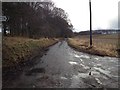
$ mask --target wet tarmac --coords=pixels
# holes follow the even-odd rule
[[[36,64],[32,66],[28,67],[20,73],[20,75],[10,82],[10,86],[9,84],[4,87],[11,88],[118,88],[119,85],[118,80],[119,76],[118,75],[118,68],[120,65],[118,62],[118,58],[104,57],[97,56],[84,53],[80,52],[78,52],[74,50],[68,46],[66,41],[62,41],[60,42],[59,42],[53,46],[51,46],[46,54],[41,58],[37,58],[37,60],[35,60]]]

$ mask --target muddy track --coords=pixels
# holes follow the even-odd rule
[[[53,46],[51,46],[45,55],[41,58],[36,58],[35,62],[37,63],[24,69],[19,75],[20,76],[16,76],[15,79],[8,84],[3,86],[5,87],[4,88],[8,87],[11,88],[52,88],[93,88],[118,88],[118,68],[119,64],[118,62],[118,58],[104,57],[97,56],[84,53],[80,52],[78,52],[74,50],[68,46],[66,41],[63,41],[59,42]]]

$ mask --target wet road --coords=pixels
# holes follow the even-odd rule
[[[62,41],[51,47],[50,48],[46,54],[41,58],[37,58],[36,63],[35,65],[28,68],[23,71],[19,77],[17,77],[17,79],[13,81],[9,87],[14,88],[18,87],[19,88],[45,88],[43,87],[52,88],[50,87],[54,88],[58,87],[63,88],[97,88],[118,88],[118,66],[119,68],[118,59],[116,58],[104,57],[96,56],[80,52],[78,52],[74,50],[68,46],[66,41]]]

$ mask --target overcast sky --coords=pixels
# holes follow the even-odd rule
[[[105,29],[114,28],[118,28],[118,3],[120,0],[91,0],[92,2],[92,19],[93,29]],[[89,0],[52,0],[55,4],[56,6],[61,8],[65,10],[68,14],[69,15],[69,19],[70,19],[74,27],[76,32],[80,31],[89,30]]]

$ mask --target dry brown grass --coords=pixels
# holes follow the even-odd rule
[[[118,54],[116,50],[119,49],[120,49],[120,46],[118,42],[119,38],[118,40],[118,34],[115,34],[111,35],[93,35],[93,46],[94,47],[90,48],[89,43],[89,37],[88,35],[78,36],[80,37],[69,38],[68,43],[69,45],[77,49],[77,50],[92,54],[94,54],[104,56],[118,57]]]
[[[28,57],[30,57],[34,54],[32,53],[37,53],[38,49],[40,51],[42,51],[42,49],[44,49],[50,46],[51,45],[52,45],[58,41],[57,39],[50,39],[46,38],[36,39],[23,38],[19,37],[4,37],[3,40],[3,51],[2,49],[3,53],[3,67],[13,66],[20,62],[22,62]]]

